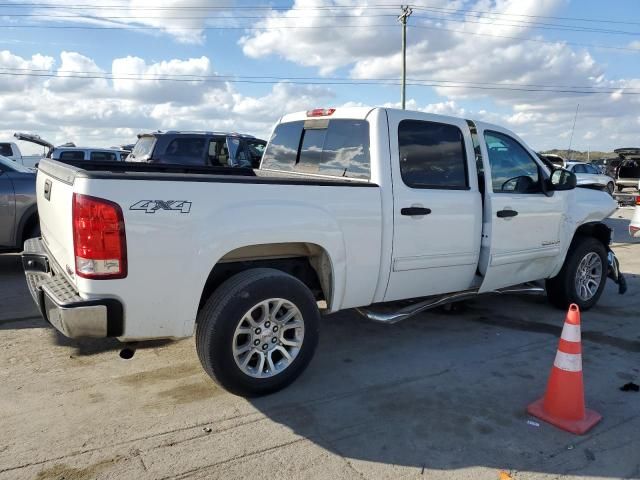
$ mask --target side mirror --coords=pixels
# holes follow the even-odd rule
[[[550,182],[552,189],[558,191],[570,190],[575,188],[577,184],[577,179],[574,173],[564,169],[558,169],[553,171],[551,175]]]

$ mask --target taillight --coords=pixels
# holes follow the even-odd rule
[[[333,108],[324,109],[320,108],[310,110],[306,112],[307,117],[313,117],[328,116],[332,115],[335,111],[337,109]]]
[[[95,279],[108,279],[123,278],[127,276],[126,237],[122,210],[117,204],[100,198],[74,193],[72,210],[75,263],[77,275],[84,278]]]
[[[638,196],[636,196],[636,205],[640,205],[640,195]]]

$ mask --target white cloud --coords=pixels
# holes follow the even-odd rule
[[[509,125],[540,148],[555,147],[559,132],[570,131],[576,106],[580,104],[575,138],[581,138],[588,131],[603,132],[590,141],[602,143],[602,148],[613,148],[620,142],[632,142],[637,135],[634,123],[640,104],[640,95],[623,95],[626,89],[640,87],[640,79],[612,79],[587,49],[572,47],[562,42],[548,42],[532,28],[512,20],[532,17],[496,16],[496,14],[540,16],[553,15],[567,0],[477,0],[461,2],[424,2],[426,10],[415,8],[408,27],[409,45],[407,55],[409,96],[424,88],[411,83],[442,84],[434,89],[444,100],[430,107],[434,111],[457,115],[465,114]],[[316,68],[321,75],[328,75],[340,68],[348,69],[352,78],[399,78],[401,67],[399,47],[400,26],[382,29],[365,26],[381,23],[392,24],[396,21],[362,16],[356,23],[366,28],[337,28],[329,33],[321,28],[296,28],[251,31],[240,40],[244,53],[252,58],[262,59],[266,56],[277,56],[300,65]],[[302,16],[296,25],[319,27],[328,23],[345,25],[354,23],[354,19],[322,18],[326,11],[307,10],[309,6],[327,5],[326,0],[296,0],[291,9],[273,13],[261,26],[278,27],[289,17]],[[464,108],[466,102],[483,102],[510,113],[498,115]],[[329,4],[339,8],[353,4],[352,15],[365,15],[367,6],[353,0],[334,0]],[[433,11],[439,5],[450,11],[462,7],[482,14],[452,15]],[[577,90],[585,93],[596,87],[610,89],[613,94],[599,94],[558,92],[551,90]],[[333,14],[344,13],[345,8],[328,9]],[[536,41],[516,40],[529,37]],[[417,107],[408,103],[408,109]]]
[[[136,98],[140,100],[155,101],[159,99],[183,103],[192,103],[201,98],[203,93],[208,87],[208,77],[215,80],[208,57],[193,58],[186,60],[173,59],[152,64],[147,64],[142,58],[127,56],[129,57],[115,59],[112,63],[113,85],[115,92],[127,98]],[[167,81],[166,78],[171,78],[178,81]]]
[[[33,12],[46,16],[48,22],[56,22],[75,23],[105,27],[128,28],[142,27],[142,31],[149,34],[155,34],[162,33],[170,35],[180,42],[200,44],[204,39],[204,28],[208,23],[212,12],[223,18],[231,18],[226,14],[220,14],[219,8],[232,6],[234,2],[230,0],[123,0],[103,0],[97,3],[82,2],[71,9],[67,0],[52,0],[46,5],[56,5],[55,14],[60,19],[51,18],[51,8],[38,8],[43,4],[38,0],[31,0],[27,3],[33,3]],[[218,21],[215,25],[222,25]]]
[[[79,145],[110,146],[134,142],[138,132],[162,129],[211,130],[233,131],[252,134],[266,139],[276,120],[284,114],[325,104],[333,99],[333,92],[321,86],[303,86],[284,83],[275,84],[269,92],[260,96],[245,95],[229,83],[204,81],[170,82],[157,80],[158,75],[210,75],[216,79],[209,58],[173,59],[152,63],[136,57],[117,58],[112,61],[112,71],[119,78],[131,73],[147,75],[151,79],[143,81],[72,78],[62,78],[68,70],[101,72],[93,60],[75,52],[62,52],[59,67],[55,68],[55,58],[38,56],[26,59],[8,52],[0,52],[0,69],[10,65],[26,68],[40,67],[54,78],[19,76],[10,83],[0,83],[0,139],[9,140],[16,131],[36,133],[55,144],[71,141]],[[30,153],[41,153],[37,147],[25,143],[20,147]]]

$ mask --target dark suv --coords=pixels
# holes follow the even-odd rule
[[[267,142],[249,135],[215,132],[160,131],[138,135],[138,140],[126,161],[135,162],[204,166],[244,167],[258,168]]]

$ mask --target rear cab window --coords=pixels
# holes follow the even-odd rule
[[[90,160],[95,161],[116,161],[118,160],[116,154],[113,152],[95,151],[90,153]]]
[[[59,158],[61,160],[84,160],[85,158],[85,152],[83,151],[74,150],[72,151],[64,151],[60,153]]]
[[[279,124],[276,128],[263,154],[261,169],[345,178],[369,180],[370,176],[369,127],[367,120],[345,119],[310,119]]]

